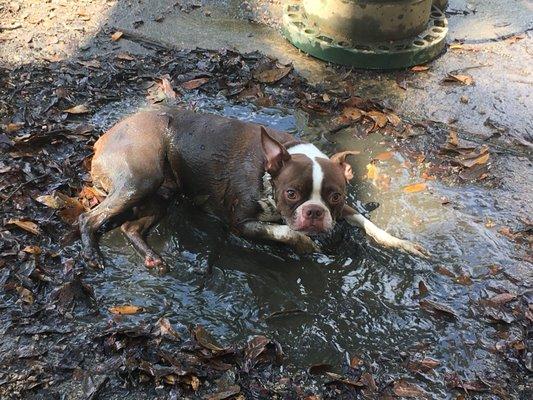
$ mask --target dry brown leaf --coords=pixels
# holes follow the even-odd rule
[[[386,114],[387,116],[388,122],[395,127],[396,127],[402,122],[401,118],[397,115],[393,113],[388,113]]]
[[[426,190],[427,186],[428,185],[424,182],[420,182],[422,183],[417,183],[409,185],[404,187],[403,190],[406,193],[413,193],[422,191]]]
[[[462,285],[469,286],[473,283],[471,278],[469,275],[463,274],[465,275],[461,275],[455,278],[454,279],[455,282],[460,284]]]
[[[116,306],[109,308],[109,310],[112,314],[123,315],[129,315],[136,314],[145,310],[141,307],[133,305],[123,305],[121,306]]]
[[[6,225],[14,225],[35,235],[40,235],[41,231],[38,225],[35,223],[31,221],[18,219],[11,219],[7,221]]]
[[[382,161],[386,161],[391,159],[393,157],[394,153],[395,152],[390,151],[386,151],[378,154],[374,157],[374,159]]]
[[[345,107],[342,112],[342,116],[349,119],[353,121],[357,121],[361,119],[366,113],[362,110],[359,109],[355,107]]]
[[[33,304],[34,300],[34,297],[32,292],[22,286],[16,286],[16,289],[22,301],[27,304]]]
[[[418,386],[414,384],[408,382],[402,379],[394,382],[393,386],[393,390],[394,394],[400,397],[413,398],[426,398],[426,393]]]
[[[460,83],[461,84],[467,86],[471,85],[475,82],[471,76],[462,74],[451,74],[449,73],[444,80],[444,82]]]
[[[489,299],[489,303],[490,302],[496,305],[502,305],[507,303],[517,298],[517,295],[512,293],[502,293],[497,295],[496,295]]]
[[[383,113],[379,111],[370,111],[366,113],[367,118],[368,117],[374,121],[374,125],[373,130],[377,127],[381,128],[385,127],[388,121],[387,114]]]
[[[452,131],[449,132],[448,142],[451,146],[456,147],[459,145],[457,132],[456,132],[452,130]]]
[[[456,276],[454,273],[443,266],[439,266],[436,268],[436,272],[440,273],[439,274],[453,278],[457,277]]]
[[[292,66],[287,67],[276,68],[259,71],[254,71],[253,76],[256,80],[262,83],[274,83],[280,80],[286,76],[292,70]]]
[[[122,52],[118,54],[117,54],[116,58],[120,60],[132,61],[136,59],[130,54],[126,52]]]
[[[36,245],[27,245],[21,250],[29,254],[33,254],[38,255],[42,253],[42,251],[40,247]]]
[[[413,66],[410,70],[413,72],[422,72],[427,71],[429,70],[429,66],[423,65],[416,65],[418,66]]]
[[[476,158],[472,159],[464,160],[458,160],[458,162],[462,165],[467,168],[471,168],[476,165],[482,165],[487,163],[490,157],[490,153],[485,153]]]
[[[111,36],[111,40],[113,41],[117,41],[123,36],[123,32],[119,31],[114,32]]]
[[[419,291],[419,295],[421,296],[425,296],[428,294],[429,290],[426,283],[422,280],[420,280],[418,284]]]
[[[12,133],[17,131],[21,129],[24,125],[24,123],[20,122],[18,123],[8,123],[5,127],[6,132],[8,133]]]
[[[358,357],[357,356],[353,356],[350,360],[350,367],[353,368],[357,368],[363,365],[364,363],[364,361]]]
[[[203,85],[209,81],[209,78],[205,77],[203,78],[199,78],[188,81],[181,84],[182,87],[187,90],[192,90],[197,88]]]
[[[172,87],[172,85],[170,81],[166,77],[162,77],[164,78],[161,78],[161,85],[166,97],[171,99],[175,99],[176,97],[176,93]]]
[[[83,104],[79,105],[78,105],[65,110],[64,111],[70,114],[82,114],[90,112],[90,110],[87,105]]]

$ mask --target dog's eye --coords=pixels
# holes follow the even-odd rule
[[[286,190],[286,197],[290,200],[297,200],[298,198],[298,194],[295,190],[291,189],[287,189],[289,190]]]
[[[342,199],[342,195],[339,193],[333,193],[330,198],[330,201],[333,203],[339,203]]]

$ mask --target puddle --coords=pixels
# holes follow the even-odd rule
[[[370,159],[391,148],[391,139],[374,134],[365,139],[354,139],[349,131],[335,135],[336,145],[325,142],[316,126],[304,113],[278,109],[257,109],[252,106],[229,105],[226,100],[195,97],[186,100],[203,110],[264,124],[299,134],[328,151],[357,148],[363,153],[354,160],[357,181],[349,195],[351,201],[377,201],[382,205],[371,214],[374,222],[398,236],[417,240],[432,252],[433,258],[427,261],[380,250],[369,245],[359,232],[340,226],[333,245],[328,245],[326,254],[301,259],[282,246],[256,246],[231,236],[214,220],[186,206],[173,208],[168,217],[152,231],[148,241],[169,264],[171,270],[165,277],[149,273],[118,230],[106,234],[102,241],[102,248],[110,265],[102,272],[92,274],[90,280],[103,306],[130,303],[142,306],[156,318],[164,316],[183,330],[190,324],[202,324],[224,341],[243,341],[254,334],[264,334],[280,341],[289,357],[288,367],[306,367],[318,363],[331,363],[340,370],[350,356],[356,356],[371,362],[377,376],[402,376],[411,374],[405,367],[406,354],[431,357],[442,362],[436,371],[443,373],[455,372],[474,380],[477,375],[502,381],[511,373],[491,348],[506,327],[488,323],[476,309],[478,300],[497,294],[489,288],[521,293],[521,289],[503,274],[517,266],[514,244],[486,225],[488,220],[501,221],[516,216],[517,211],[528,213],[532,199],[522,198],[524,209],[508,209],[507,205],[516,203],[509,191],[471,186],[451,187],[437,181],[430,181],[426,192],[405,194],[402,187],[422,180],[402,167],[403,157],[396,151],[388,161],[379,162],[380,172],[391,177],[388,190],[379,189],[361,178]],[[452,307],[459,317],[454,321],[433,316],[421,310],[418,303],[419,283],[422,279],[429,288],[429,298]],[[104,128],[142,103],[130,101],[111,106],[95,116],[93,122]],[[438,398],[445,398],[449,393],[442,380],[429,374],[417,376],[428,391]],[[471,285],[462,285],[435,271],[440,265],[457,275],[469,274]],[[491,277],[488,268],[496,263],[503,268],[503,273]],[[449,198],[450,204],[442,205],[441,197]],[[287,314],[274,314],[284,310],[296,310]]]

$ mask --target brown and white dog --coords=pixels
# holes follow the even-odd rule
[[[233,231],[248,238],[278,241],[289,245],[302,253],[319,250],[310,236],[330,231],[337,220],[344,218],[352,225],[360,227],[380,245],[403,250],[421,256],[425,253],[419,245],[391,236],[346,204],[346,184],[353,176],[351,168],[345,158],[354,152],[346,151],[328,157],[312,144],[300,142],[290,135],[254,124],[209,114],[202,114],[180,109],[164,108],[139,112],[117,123],[96,142],[91,172],[94,185],[109,194],[101,204],[80,216],[79,222],[85,257],[94,265],[103,266],[96,244],[96,232],[108,221],[132,209],[135,218],[122,224],[121,229],[144,259],[146,267],[164,267],[163,260],[146,244],[143,235],[163,214],[161,195],[165,188],[171,188],[173,192],[187,196],[230,225]]]

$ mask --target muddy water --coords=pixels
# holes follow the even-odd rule
[[[351,132],[341,132],[334,137],[336,143],[327,142],[320,133],[320,121],[309,122],[307,114],[290,110],[256,109],[251,106],[230,106],[222,99],[195,98],[188,100],[200,109],[265,124],[294,133],[326,150],[358,149],[363,153],[353,161],[357,179],[350,193],[350,200],[377,201],[382,205],[372,213],[372,220],[397,236],[417,240],[433,253],[429,261],[381,250],[370,245],[358,231],[343,225],[338,227],[332,238],[323,243],[324,253],[301,258],[285,247],[253,244],[232,236],[217,222],[186,205],[173,207],[168,217],[151,232],[149,242],[163,257],[172,269],[164,277],[150,273],[117,229],[102,238],[102,247],[110,266],[90,278],[103,306],[130,303],[145,307],[146,313],[131,317],[139,321],[164,316],[183,330],[190,324],[202,324],[225,342],[242,341],[254,334],[265,334],[280,341],[289,357],[288,365],[306,367],[318,363],[331,363],[341,372],[350,356],[357,356],[372,363],[374,376],[414,376],[405,369],[405,358],[427,356],[440,360],[439,375],[417,375],[418,382],[438,398],[447,397],[441,373],[456,371],[470,380],[479,376],[504,380],[508,373],[501,358],[491,350],[502,327],[488,323],[476,309],[477,300],[495,295],[498,289],[521,293],[523,281],[531,277],[531,268],[514,259],[515,245],[486,224],[489,219],[502,223],[531,213],[530,182],[516,183],[522,194],[517,197],[505,188],[488,190],[472,185],[454,187],[435,181],[429,182],[429,191],[407,194],[401,188],[419,181],[418,172],[402,168],[403,158],[397,151],[390,160],[379,163],[380,171],[392,177],[389,190],[380,190],[362,178],[367,163],[376,155],[391,148],[391,139],[374,134],[364,139],[354,139]],[[422,279],[429,288],[429,298],[453,308],[459,317],[455,320],[431,315],[419,309],[419,285]],[[131,101],[102,110],[93,122],[105,127],[142,103]],[[444,266],[457,275],[468,274],[473,278],[470,285],[460,285],[451,278],[436,272],[438,266]],[[504,268],[500,274],[490,276],[489,267],[496,264]],[[441,197],[445,197],[451,202],[443,206]]]

